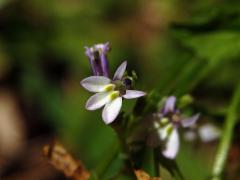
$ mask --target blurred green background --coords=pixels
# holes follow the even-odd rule
[[[4,107],[0,112],[0,140],[0,170],[4,179],[20,179],[24,177],[31,179],[50,179],[54,176],[42,177],[43,173],[27,175],[33,167],[37,168],[39,163],[31,163],[26,166],[25,160],[15,160],[18,153],[23,151],[28,152],[34,147],[52,138],[57,138],[78,158],[82,161],[88,169],[94,169],[103,160],[117,138],[111,127],[105,125],[101,119],[100,111],[89,112],[85,110],[85,103],[90,94],[79,85],[80,80],[90,75],[91,70],[84,52],[84,46],[90,46],[97,43],[110,42],[112,49],[108,56],[112,73],[123,60],[128,60],[128,69],[137,71],[138,77],[137,88],[148,92],[154,88],[164,95],[174,94],[179,96],[188,93],[192,94],[195,99],[195,108],[202,113],[201,122],[212,122],[222,126],[234,89],[239,82],[240,72],[240,2],[236,0],[148,0],[117,1],[109,0],[51,0],[0,0],[0,107]],[[186,179],[193,180],[202,180],[207,178],[210,174],[217,143],[204,144],[198,143],[181,143],[181,149],[177,161]],[[229,179],[240,179],[239,162],[240,158],[239,135],[240,129],[237,125],[226,169]],[[117,170],[120,165],[116,162],[104,177],[109,180],[113,176],[118,179]],[[129,112],[134,105],[134,101],[124,103],[123,109]],[[16,162],[19,163],[16,169]]]

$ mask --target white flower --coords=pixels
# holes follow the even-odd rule
[[[190,127],[190,129],[184,133],[184,139],[187,141],[193,141],[199,139],[204,143],[208,143],[214,141],[215,141],[221,136],[222,132],[218,127],[213,124],[209,123],[206,123],[198,127]]]
[[[209,124],[202,125],[198,130],[199,135],[202,141],[205,142],[210,142],[218,139],[221,135],[221,130],[217,127],[212,124],[208,123]]]
[[[199,118],[199,114],[197,114],[191,117],[184,117],[180,110],[176,107],[176,98],[175,96],[171,96],[166,99],[166,100],[162,109],[160,113],[155,114],[156,120],[154,123],[154,127],[157,131],[158,138],[161,142],[162,153],[166,158],[173,159],[175,158],[179,150],[180,143],[178,130],[181,126],[181,128],[185,128],[193,126]]]
[[[159,128],[157,132],[160,139],[161,140],[164,142],[164,147],[162,147],[162,154],[166,157],[170,159],[174,159],[176,156],[178,152],[179,148],[179,136],[177,128],[173,128],[175,127],[170,123],[167,124],[167,125],[161,128]]]
[[[95,94],[89,98],[86,104],[86,109],[89,110],[95,110],[100,108],[104,106],[102,113],[102,117],[104,122],[108,124],[114,121],[119,113],[122,105],[122,98],[129,99],[138,98],[145,95],[146,93],[141,91],[133,90],[129,90],[125,84],[124,85],[124,81],[123,77],[126,69],[127,63],[125,60],[119,67],[115,73],[112,80],[107,77],[103,76],[91,76],[82,80],[81,85],[86,89],[91,92],[97,93]]]

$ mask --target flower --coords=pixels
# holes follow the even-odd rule
[[[107,58],[107,54],[110,50],[110,47],[108,42],[104,44],[97,44],[91,47],[85,47],[86,51],[85,52],[86,55],[89,59],[93,73],[94,76],[102,76],[109,77],[109,67]]]
[[[198,129],[198,133],[201,140],[206,143],[209,142],[217,140],[221,135],[221,130],[216,126],[212,124],[208,123],[203,125]]]
[[[155,114],[156,120],[155,122],[154,120],[154,129],[156,129],[158,138],[159,139],[161,140],[162,154],[166,157],[170,159],[174,159],[176,156],[178,152],[180,143],[179,142],[179,137],[178,128],[181,127],[186,128],[194,125],[198,119],[200,114],[197,114],[191,117],[187,118],[186,118],[181,114],[180,110],[175,107],[176,105],[176,98],[175,96],[171,96],[166,99],[166,100],[162,109],[160,113]]]
[[[134,90],[130,90],[131,79],[129,77],[125,77],[124,74],[126,69],[127,63],[125,60],[118,68],[114,75],[112,80],[107,77],[103,76],[91,76],[82,80],[81,85],[87,90],[91,92],[95,92],[97,94],[95,94],[89,98],[86,104],[86,109],[89,110],[95,110],[100,108],[104,106],[102,113],[102,117],[104,122],[108,124],[114,121],[119,113],[122,105],[122,100],[123,98],[128,99],[138,98],[144,96],[146,92]]]

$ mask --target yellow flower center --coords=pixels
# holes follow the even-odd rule
[[[163,126],[167,125],[169,123],[169,119],[167,118],[162,118],[160,122],[160,125]]]
[[[118,97],[119,97],[120,94],[119,91],[113,91],[110,95],[110,99],[113,100]]]
[[[104,91],[107,92],[112,91],[115,87],[115,85],[113,84],[109,84],[104,87]]]
[[[168,136],[171,135],[172,132],[174,128],[172,125],[173,124],[169,124],[166,128],[166,131]]]

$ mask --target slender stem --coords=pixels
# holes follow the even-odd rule
[[[217,180],[221,179],[221,175],[222,175],[226,160],[228,154],[229,148],[231,144],[231,140],[233,135],[233,129],[237,119],[237,114],[238,106],[240,102],[240,84],[239,84],[232,99],[232,101],[229,108],[225,122],[224,128],[220,144],[219,145],[215,159],[212,172],[212,180]]]
[[[155,148],[153,151],[154,165],[155,175],[156,177],[160,177],[160,165],[158,155],[159,151],[160,152],[158,148]]]
[[[119,142],[119,151],[120,151],[127,155],[127,157],[124,162],[125,164],[126,169],[129,170],[129,175],[134,175],[133,171],[131,171],[132,169],[132,163],[130,159],[130,153],[126,140],[128,128],[126,124],[121,122],[122,123],[118,124],[120,123],[112,124],[112,128],[114,129],[116,134],[117,134]],[[123,121],[123,118],[122,119]]]

